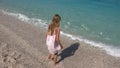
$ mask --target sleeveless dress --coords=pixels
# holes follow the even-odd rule
[[[57,43],[55,39],[56,35],[55,34],[55,30],[53,35],[49,35],[48,33],[46,40],[46,44],[50,53],[53,54],[58,53],[58,52],[61,48],[59,44]]]

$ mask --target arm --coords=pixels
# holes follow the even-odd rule
[[[46,34],[46,39],[47,37],[49,29],[50,31],[50,26],[49,24]]]
[[[50,24],[48,27],[48,29],[46,33],[46,37],[47,39],[48,32],[50,28]]]
[[[47,37],[47,31],[46,33],[46,39]]]
[[[60,43],[61,50],[63,47],[60,41],[60,29],[58,27],[56,30],[56,40],[59,45]]]

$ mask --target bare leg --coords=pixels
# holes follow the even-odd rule
[[[47,57],[47,60],[51,58],[51,54],[49,53]]]
[[[54,65],[56,65],[57,57],[58,55],[56,54],[58,53],[54,54]]]

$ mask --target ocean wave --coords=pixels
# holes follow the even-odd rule
[[[73,40],[78,40],[82,42],[84,42],[91,45],[91,46],[98,47],[106,51],[107,54],[117,57],[120,57],[120,48],[116,48],[112,45],[110,45],[104,44],[100,42],[96,42],[91,40],[85,39],[79,36],[75,36],[64,32],[62,31],[61,30],[61,34],[66,36],[72,39]],[[22,21],[29,23],[31,23],[37,26],[39,25],[40,26],[47,28],[48,25],[46,21],[42,20],[43,19],[30,18],[27,16],[20,13],[13,13],[2,10],[3,13],[9,15],[13,16],[21,20]],[[83,27],[87,30],[89,29],[85,28],[84,24]],[[68,24],[70,24],[69,22]],[[0,11],[1,11],[1,10],[0,9]]]
[[[82,42],[84,42],[91,45],[92,46],[101,48],[101,49],[106,51],[106,53],[112,56],[119,57],[120,57],[120,48],[117,48],[112,45],[110,45],[104,44],[100,42],[96,42],[91,40],[85,39],[81,37],[73,36],[75,35],[68,34],[64,32],[62,32],[60,33],[72,39],[73,40],[78,40]]]
[[[1,10],[3,13],[17,18],[22,21],[29,23],[33,23],[31,24],[42,26],[47,27],[47,22],[41,19],[34,18],[30,18],[27,16],[23,14],[19,13],[13,13],[2,10]]]

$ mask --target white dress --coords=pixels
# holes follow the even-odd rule
[[[46,44],[50,53],[53,54],[57,53],[59,49],[60,50],[61,49],[60,45],[55,41],[55,37],[56,37],[55,33],[52,35],[47,35],[46,42]]]

